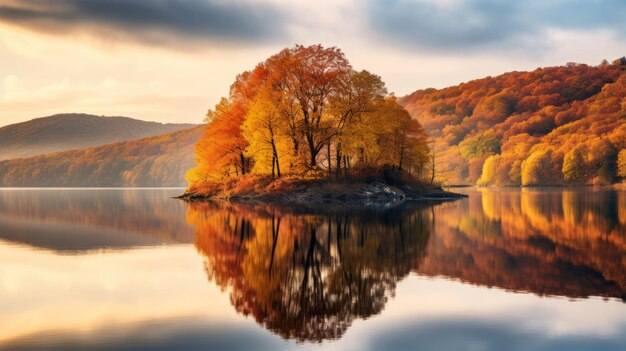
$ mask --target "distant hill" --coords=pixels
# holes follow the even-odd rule
[[[0,186],[7,187],[112,187],[133,186],[137,187],[186,186],[185,172],[194,166],[193,154],[195,144],[204,132],[204,126],[197,126],[192,128],[156,136],[83,149],[53,153],[26,158],[0,161]]]
[[[621,162],[626,162],[626,92],[626,57],[610,63],[605,62],[598,66],[570,63],[564,66],[541,68],[528,72],[511,72],[499,76],[480,79],[447,88],[419,90],[398,100],[422,125],[434,140],[438,178],[446,184],[511,185],[579,184],[588,183],[599,184],[615,182],[618,178],[617,165],[618,154],[622,151]]]
[[[0,160],[4,160],[32,156],[54,152],[79,149],[163,134],[193,127],[193,124],[165,124],[138,120],[126,117],[107,117],[84,114],[59,114],[53,116],[38,118],[25,122],[10,125],[0,128]]]

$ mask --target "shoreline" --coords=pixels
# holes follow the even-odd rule
[[[422,189],[405,185],[395,186],[380,181],[366,182],[326,182],[318,181],[300,185],[289,190],[275,191],[258,191],[250,188],[232,192],[224,191],[211,194],[199,192],[187,191],[176,198],[189,202],[206,201],[251,202],[259,202],[293,204],[327,204],[332,203],[355,204],[392,204],[410,201],[452,201],[469,197],[467,195],[444,190],[439,187],[422,185]]]

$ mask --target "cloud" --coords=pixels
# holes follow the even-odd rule
[[[531,11],[537,21],[542,25],[556,27],[563,29],[585,30],[588,29],[608,29],[622,34],[626,33],[626,23],[624,19],[626,15],[626,3],[621,0],[561,0],[549,1],[533,0]]]
[[[190,317],[184,316],[170,319],[153,319],[123,324],[109,323],[105,326],[99,326],[89,331],[77,330],[68,331],[59,330],[34,333],[26,336],[8,340],[0,340],[0,348],[10,350],[32,350],[45,345],[51,349],[74,351],[75,350],[220,350],[228,351],[233,350],[285,350],[293,348],[293,342],[287,343],[249,323],[240,324],[235,327],[220,325],[203,320],[198,317]]]
[[[519,1],[497,0],[449,0],[445,1],[425,0],[368,0],[367,13],[370,25],[374,32],[386,39],[414,49],[425,49],[443,52],[462,52],[494,49],[499,50],[522,49],[529,50],[546,47],[549,43],[549,29],[584,30],[608,29],[620,33],[626,33],[626,25],[623,19],[626,15],[626,3],[617,0],[571,1],[556,0],[547,2],[542,0]]]
[[[437,321],[421,322],[411,322],[392,330],[382,330],[386,334],[378,333],[373,336],[369,349],[374,350],[384,349],[401,351],[406,350],[415,350],[417,345],[422,350],[481,350],[486,351],[509,350],[526,350],[537,351],[560,350],[600,350],[614,351],[621,350],[626,340],[624,336],[626,326],[620,325],[618,335],[580,335],[558,334],[552,335],[540,330],[520,328],[516,321],[458,320],[442,319]]]
[[[281,28],[287,17],[274,5],[236,1],[202,0],[57,0],[53,1],[39,0],[23,0],[18,3],[0,4],[0,21],[40,32],[53,34],[76,33],[89,33],[101,37],[112,37],[130,39],[144,44],[174,46],[187,45],[191,42],[263,43],[281,38],[285,35]]]
[[[477,46],[484,46],[505,41],[512,36],[516,36],[524,26],[523,21],[514,9],[520,6],[517,2],[502,2],[494,3],[487,1],[475,1],[471,4],[466,2],[451,2],[441,5],[431,1],[394,0],[387,2],[374,0],[370,2],[368,14],[374,30],[387,37],[415,47],[449,51],[464,50]],[[486,3],[481,6],[475,6],[477,2]]]
[[[169,86],[158,81],[153,81],[149,83],[135,83],[118,80],[108,77],[100,81],[73,81],[67,78],[37,87],[27,80],[23,80],[16,76],[11,75],[0,80],[0,111],[4,111],[2,123],[13,123],[30,118],[68,112],[90,113],[100,115],[115,115],[146,119],[161,122],[182,121],[196,123],[200,122],[208,105],[205,98],[200,94],[189,91],[180,90],[172,91]]]

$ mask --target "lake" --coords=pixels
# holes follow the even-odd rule
[[[607,188],[459,189],[470,197],[447,203],[408,203],[400,206],[356,207],[329,205],[323,208],[289,207],[265,204],[186,203],[172,198],[183,189],[0,189],[0,350],[454,350],[625,350],[626,334],[626,191]]]

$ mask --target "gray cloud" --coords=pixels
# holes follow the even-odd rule
[[[53,1],[39,0],[21,0],[18,5],[0,5],[0,21],[47,33],[90,32],[99,36],[123,36],[133,40],[150,44],[165,45],[185,44],[189,42],[215,41],[248,43],[272,41],[282,37],[281,25],[287,20],[280,10],[270,5],[253,4],[238,1],[194,0],[57,0]]]
[[[626,21],[624,21],[626,14],[626,3],[622,0],[560,0],[548,1],[532,0],[531,14],[539,24],[552,26],[567,29],[606,29],[613,30],[619,33],[626,33]]]
[[[180,316],[176,318],[156,318],[120,324],[116,323],[109,323],[89,331],[65,330],[55,330],[38,332],[0,342],[0,350],[34,350],[38,349],[71,351],[90,350],[148,351],[153,350],[181,350],[190,351],[213,350],[230,351],[253,350],[268,350],[279,351],[288,349],[293,346],[266,332],[256,325],[248,323],[240,323],[236,325],[217,325],[196,316]]]
[[[545,45],[546,29],[553,28],[590,30],[588,29],[607,29],[626,34],[626,2],[618,0],[559,0],[551,1],[537,0],[521,1],[499,0],[472,0],[453,2],[449,4],[437,4],[433,1],[421,0],[369,0],[367,10],[368,20],[374,31],[387,39],[412,48],[428,49],[449,52],[474,50],[527,48]]]
[[[520,328],[521,323],[511,316],[511,320],[489,320],[473,319],[463,320],[445,319],[415,322],[410,321],[392,330],[384,330],[373,335],[369,350],[394,350],[398,351],[411,350],[471,350],[476,349],[487,351],[509,350],[514,351],[537,351],[568,350],[572,351],[599,350],[613,351],[622,350],[626,339],[626,326],[622,325],[617,326],[619,332],[613,336],[574,334],[554,335],[538,330]]]

